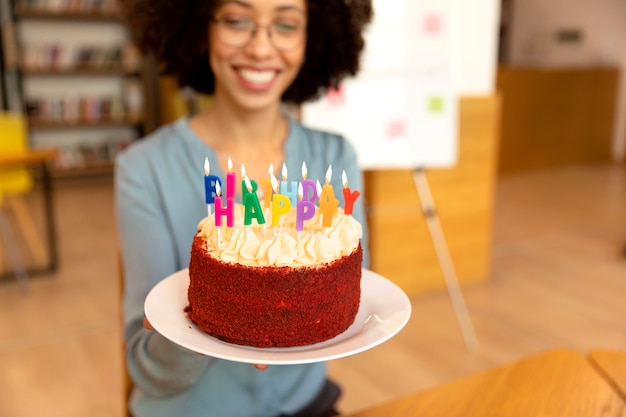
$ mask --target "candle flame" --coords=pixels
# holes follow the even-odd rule
[[[303,197],[303,189],[302,182],[300,182],[298,186],[298,196],[302,201]]]
[[[215,183],[215,192],[218,197],[221,195],[221,187],[219,182],[217,180]]]
[[[344,169],[342,172],[342,183],[344,188],[347,187],[348,183],[347,178],[347,176]]]
[[[307,162],[303,161],[302,166],[302,176],[303,180],[307,178],[308,171],[307,168],[306,163]]]
[[[288,175],[287,175],[288,173],[287,168],[285,163],[283,163],[282,170],[282,177],[283,181],[287,181]]]
[[[205,176],[208,176],[210,173],[210,165],[207,157],[205,157],[204,166],[204,172]]]
[[[331,181],[332,175],[332,165],[329,165],[328,169],[325,176],[325,180],[327,184]]]
[[[252,191],[252,185],[247,175],[243,174],[242,174],[244,177],[245,184],[248,191],[250,194]]]
[[[270,163],[268,171],[270,175],[273,175],[274,173],[274,168],[273,163]]]
[[[270,178],[272,186],[274,193],[278,194],[279,190],[279,185],[278,181],[273,172],[271,172],[271,178]]]
[[[242,178],[245,178],[246,176],[246,171],[245,166],[242,162],[241,169],[241,174]]]
[[[318,179],[316,182],[316,189],[318,196],[321,196],[322,194],[322,187]]]
[[[233,165],[233,163],[231,158],[229,155],[227,165],[228,166],[228,170],[229,172],[232,171]]]

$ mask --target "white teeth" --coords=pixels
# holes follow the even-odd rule
[[[270,81],[275,75],[274,71],[258,71],[246,69],[240,69],[239,72],[240,74],[246,81],[254,83],[266,83]]]

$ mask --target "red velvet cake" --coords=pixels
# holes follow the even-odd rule
[[[297,234],[289,216],[280,230],[256,225],[247,230],[237,220],[234,227],[221,226],[219,234],[210,216],[203,220],[193,242],[189,267],[190,283],[188,290],[189,305],[186,309],[189,318],[201,329],[213,336],[227,342],[258,347],[286,347],[308,345],[328,340],[342,333],[353,323],[359,307],[362,251],[360,244],[361,228],[359,223],[350,216],[341,213],[334,215],[332,228],[323,228],[315,218],[309,227]]]

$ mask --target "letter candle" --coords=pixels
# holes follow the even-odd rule
[[[218,221],[216,217],[214,220],[217,227],[217,247],[219,251],[221,248],[221,218],[220,216],[219,225],[218,227]],[[216,198],[220,200],[218,200],[218,203],[221,207],[221,195],[220,197],[221,192],[221,188],[218,182],[216,185]]]
[[[204,172],[205,176],[204,180],[205,190],[205,201],[207,205],[207,211],[209,217],[212,213],[211,204],[214,204],[214,198],[216,194],[216,186],[220,181],[219,177],[214,175],[210,175],[210,164],[207,158],[205,156],[204,168]]]
[[[322,188],[322,190],[319,201],[320,206],[320,210],[322,214],[323,218],[322,225],[327,228],[332,225],[332,220],[333,216],[336,212],[339,204],[339,200],[335,196],[333,188],[330,182],[332,174],[332,166],[329,166],[325,176],[326,184]]]
[[[264,214],[266,219],[270,218],[269,217],[269,210],[271,206],[271,201],[273,189],[271,178],[274,174],[273,175],[274,169],[272,162],[269,167],[268,172],[270,176],[270,179],[264,179],[258,180],[263,187],[264,191],[264,197],[263,195],[264,202],[263,207],[264,205]]]
[[[277,232],[278,219],[276,220],[276,224],[274,224],[274,216],[273,212],[274,198],[278,193],[279,183],[274,174],[272,169],[270,173],[270,178],[272,186],[272,188],[274,191],[274,196],[272,199],[272,208],[271,212],[272,224],[274,227],[274,236],[276,236]]]
[[[282,171],[282,181],[280,184],[280,193],[286,196],[290,199],[292,208],[297,205],[297,201],[298,181],[287,182],[287,168],[285,164],[283,164]]]
[[[315,183],[311,180],[304,179],[299,185],[298,190],[299,199],[296,210],[296,229],[298,232],[298,238],[304,227],[304,221],[309,220],[315,215],[315,207],[314,202],[317,198],[317,194],[315,188]],[[307,192],[311,189],[311,193]]]
[[[223,198],[220,194],[221,192],[221,188],[218,183],[216,187],[217,195],[215,198],[214,204],[215,208],[215,226],[222,226],[222,217],[226,215],[227,223],[227,227],[234,227],[234,198],[230,198],[226,197],[226,206],[224,207],[222,203]]]
[[[242,182],[242,187],[244,195],[243,197],[244,213],[244,225],[250,225],[253,218],[256,219],[258,224],[260,225],[265,223],[265,219],[262,211],[260,202],[256,193],[257,186],[255,181],[249,179],[247,174]]]
[[[320,180],[316,180],[316,191],[318,196],[321,196],[322,192],[322,187],[319,181]],[[322,214],[321,216],[320,214],[320,226],[321,226],[323,218]]]
[[[228,163],[228,172],[226,175],[226,199],[232,199],[234,202],[236,191],[236,174],[232,171],[233,165],[231,157],[229,155],[227,165]]]
[[[266,221],[263,225],[263,235],[267,234],[266,233],[267,224],[270,220],[272,194],[273,194],[275,189],[278,185],[274,186],[274,183],[278,184],[274,175],[274,167],[272,162],[270,164],[268,171],[271,179],[261,179],[260,181],[264,188],[264,214]]]
[[[245,174],[242,189],[245,189],[243,198],[244,210],[244,225],[246,229],[246,243],[249,243],[250,225],[252,222],[252,218],[256,218],[257,224],[265,224],[265,220],[255,188],[252,181]]]
[[[344,211],[346,215],[351,215],[353,210],[353,206],[356,199],[360,196],[360,192],[356,189],[353,193],[348,186],[347,176],[344,170],[342,171],[342,176],[343,190],[342,190],[344,198]]]
[[[279,216],[284,215],[290,211],[291,207],[291,200],[286,196],[282,194],[274,194],[272,202],[272,226],[278,226],[280,220],[281,229],[283,224],[284,219]]]

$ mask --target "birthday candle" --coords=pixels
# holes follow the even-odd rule
[[[236,191],[235,187],[236,179],[236,174],[232,171],[233,165],[231,157],[229,155],[228,160],[228,172],[226,175],[226,196],[227,200],[230,199],[235,199],[235,195]]]
[[[271,179],[261,179],[259,181],[264,188],[264,207],[266,211],[270,208],[271,204],[271,199],[273,191],[273,187],[272,184]],[[270,164],[268,171],[270,178],[274,175],[274,170],[273,163]],[[267,218],[267,213],[266,216]]]
[[[252,217],[256,219],[258,224],[264,224],[265,220],[261,206],[256,193],[253,187],[252,182],[246,175],[242,184],[244,191],[243,201],[244,209],[244,226],[249,226],[252,221]]]
[[[311,219],[315,213],[315,206],[312,200],[317,197],[315,190],[315,183],[310,180],[305,180],[300,183],[298,188],[298,192],[299,198],[297,205],[296,212],[296,230],[299,232],[303,230],[304,226],[304,221]],[[310,199],[306,197],[308,193],[305,193],[304,190],[305,182],[307,185],[307,187],[312,187],[313,193]]]
[[[332,223],[332,216],[336,213],[339,204],[339,200],[335,196],[333,188],[330,182],[332,174],[332,166],[329,166],[326,175],[326,184],[322,186],[322,190],[319,201],[320,209],[323,216],[323,227],[330,227]]]
[[[272,226],[278,226],[279,222],[280,216],[288,213],[292,206],[290,198],[282,194],[274,194],[272,201]]]
[[[356,189],[353,193],[348,186],[347,176],[344,169],[342,172],[343,193],[345,205],[344,207],[344,211],[346,215],[351,215],[353,211],[353,206],[356,199],[360,196],[360,192]]]
[[[273,204],[274,198],[277,194],[278,196],[279,187],[279,183],[273,172],[273,168],[270,174],[270,178],[272,186],[272,188],[274,192],[272,199],[272,210],[270,211],[272,224],[274,227],[274,235],[275,237],[277,233],[278,219],[276,220],[276,224],[274,224],[273,209]]]
[[[216,191],[217,195],[214,202],[215,208],[215,225],[219,227],[222,226],[222,217],[226,215],[227,223],[227,227],[234,227],[234,199],[226,197],[226,206],[224,207],[222,202],[223,198],[220,194],[222,189],[218,183],[216,186]]]
[[[241,164],[241,175],[242,179],[241,183],[242,189],[242,203],[248,193],[257,193],[258,185],[255,181],[248,178],[246,174],[246,170],[244,164]],[[257,199],[258,201],[258,196]]]
[[[297,202],[298,181],[287,182],[287,168],[285,164],[283,164],[282,171],[282,181],[280,184],[280,193],[286,196],[290,199],[292,207],[296,206]]]
[[[204,169],[205,178],[204,176],[205,193],[205,201],[207,205],[207,212],[210,217],[211,213],[211,204],[214,204],[214,200],[216,193],[216,184],[220,182],[220,178],[214,175],[210,175],[210,165],[208,160],[205,156]]]

